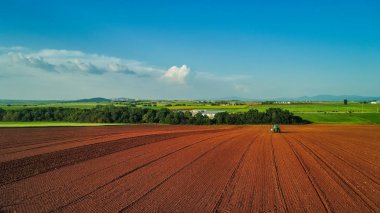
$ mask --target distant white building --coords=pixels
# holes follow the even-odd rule
[[[208,117],[212,119],[213,118],[214,118],[217,113],[220,113],[225,111],[221,111],[213,110],[214,111],[208,110],[210,111],[203,112],[202,115],[206,115]]]
[[[369,103],[371,104],[380,104],[380,101],[373,101],[371,102]]]
[[[291,104],[291,102],[289,101],[277,101],[273,103],[277,104]]]
[[[191,115],[194,116],[198,113],[200,113],[204,116],[206,116],[212,119],[213,118],[214,118],[216,114],[221,112],[225,112],[226,111],[214,110],[193,110],[189,111],[193,114]]]

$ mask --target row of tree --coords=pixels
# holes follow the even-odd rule
[[[190,112],[174,111],[165,108],[157,110],[144,108],[130,107],[98,106],[92,109],[77,109],[49,107],[47,108],[37,108],[10,110],[4,110],[0,108],[0,121],[53,121],[76,122],[103,123],[154,123],[177,124],[191,124],[200,125],[223,124],[268,124],[272,123],[289,124],[298,124],[309,123],[300,117],[294,115],[287,110],[283,110],[278,108],[271,108],[266,110],[266,112],[260,112],[257,110],[249,110],[248,112],[236,113],[229,113],[225,112],[217,113],[213,119],[199,113],[193,116]]]

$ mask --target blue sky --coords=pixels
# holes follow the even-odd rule
[[[235,96],[249,98],[295,97],[306,95],[331,94],[335,95],[346,94],[380,96],[380,1],[374,1],[215,1],[127,1],[117,0],[101,1],[42,1],[2,0],[0,10],[0,99],[70,99],[99,96],[111,98],[116,97],[177,99],[219,98]]]

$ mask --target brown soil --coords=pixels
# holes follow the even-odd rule
[[[0,129],[0,211],[13,212],[49,212],[53,211],[74,212],[175,212],[298,212],[302,211],[317,212],[380,212],[380,126],[360,125],[322,125],[282,126],[284,133],[272,134],[268,131],[271,126],[203,126],[137,125],[121,127],[49,128]]]

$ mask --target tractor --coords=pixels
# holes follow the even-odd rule
[[[276,133],[280,133],[281,132],[280,128],[278,124],[274,124],[272,128],[271,127],[271,132]]]

